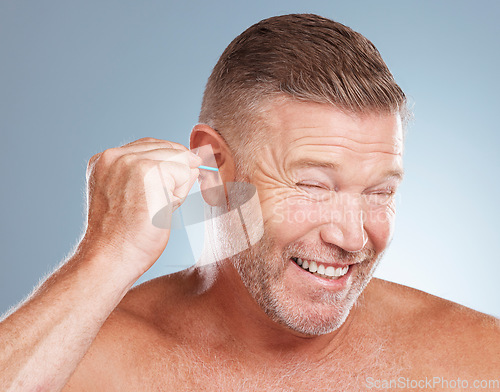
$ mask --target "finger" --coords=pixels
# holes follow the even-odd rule
[[[189,192],[189,191],[199,175],[199,169],[195,168],[190,168],[184,164],[170,161],[157,162],[158,163],[164,184],[173,197],[171,201],[174,204],[174,208],[181,204]]]
[[[177,144],[173,144],[169,142],[148,142],[144,143],[140,143],[128,146],[116,147],[108,149],[101,153],[101,155],[107,155],[108,162],[111,162],[126,154],[131,154],[163,149],[166,150],[170,150],[178,152],[185,152],[189,151],[186,147]]]
[[[198,168],[191,169],[187,166],[178,162],[160,161],[148,161],[148,169],[144,176],[144,187],[148,211],[150,219],[154,220],[156,226],[164,228],[170,228],[170,217],[174,209],[178,207],[183,202],[196,178],[198,174]],[[161,213],[161,215],[156,214]]]
[[[87,171],[93,168],[97,162],[101,162],[99,164],[109,165],[124,155],[134,153],[153,150],[156,149],[163,148],[175,150],[182,152],[189,151],[186,147],[180,144],[167,141],[162,141],[158,139],[145,138],[142,140],[148,140],[143,142],[136,141],[120,147],[115,147],[107,149],[106,150],[91,157],[87,166]],[[155,141],[148,141],[150,140],[157,140]]]
[[[178,147],[178,149],[182,149],[184,146],[180,145],[174,146],[174,143],[168,141],[146,137],[145,137],[123,145],[119,147],[115,147],[107,149],[101,152],[97,153],[90,158],[87,164],[87,171],[89,171],[100,158],[104,153],[110,158],[106,159],[109,161],[113,160],[126,153],[136,152],[141,151],[145,151],[149,149],[154,149],[158,148],[158,144],[162,144],[168,148],[173,148]]]
[[[198,179],[199,175],[199,169],[197,168],[191,168],[190,171],[190,176],[188,180],[182,185],[180,185],[174,190],[173,195],[175,197],[179,199],[179,204],[183,203],[185,198],[186,198],[195,182]]]
[[[139,146],[143,145],[147,145],[162,144],[166,146],[164,147],[171,148],[185,150],[188,148],[181,144],[165,140],[148,137],[144,137],[144,138],[139,139],[129,143],[127,143],[117,148],[123,148]],[[158,147],[153,147],[156,148]]]
[[[130,157],[134,157],[138,159],[148,159],[158,161],[166,161],[177,162],[185,165],[192,168],[196,168],[203,163],[202,159],[193,153],[189,150],[180,150],[168,148],[159,148],[157,149],[137,152],[123,155],[124,159],[129,159]]]

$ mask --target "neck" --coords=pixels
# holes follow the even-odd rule
[[[251,296],[241,280],[239,274],[230,262],[225,261],[219,264],[214,264],[195,269],[194,273],[198,275],[196,291],[201,309],[209,309],[214,318],[215,333],[226,342],[232,342],[249,353],[258,353],[259,357],[290,359],[298,357],[317,360],[331,354],[341,348],[352,328],[353,321],[359,318],[360,309],[355,306],[351,311],[345,322],[336,330],[327,334],[316,336],[305,335],[275,321],[268,316]]]

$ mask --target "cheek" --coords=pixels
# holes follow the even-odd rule
[[[264,193],[260,194],[264,224],[269,235],[273,237],[279,246],[285,245],[305,236],[316,228],[327,222],[338,222],[342,219],[341,209],[335,208],[328,203],[315,201],[286,192],[279,194]],[[377,252],[383,251],[391,240],[394,228],[395,212],[395,205],[392,201],[390,204],[373,208],[367,206],[361,207],[365,214],[364,225],[370,241]]]
[[[375,209],[368,210],[365,222],[365,229],[377,252],[380,252],[386,248],[390,241],[393,235],[395,219],[395,211],[393,205],[389,205]]]
[[[270,198],[262,202],[262,211],[265,226],[279,242],[288,243],[304,235],[313,229],[317,224],[319,212],[318,207],[308,201],[292,196],[290,197],[280,197]]]

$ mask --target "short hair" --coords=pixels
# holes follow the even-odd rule
[[[268,18],[254,24],[233,40],[221,55],[208,80],[204,93],[199,120],[218,131],[228,144],[236,158],[237,163],[252,154],[252,141],[256,140],[255,132],[262,126],[261,109],[273,98],[280,96],[302,101],[331,104],[343,111],[358,114],[366,112],[399,113],[404,127],[410,116],[405,95],[396,82],[377,49],[367,38],[342,24],[314,14],[291,14]]]

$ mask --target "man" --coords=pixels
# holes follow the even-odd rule
[[[88,169],[88,216],[86,232],[73,256],[0,325],[2,390],[126,391],[233,390],[317,390],[354,391],[372,389],[460,389],[487,380],[489,390],[499,389],[500,327],[497,319],[404,286],[370,278],[393,234],[394,195],[402,178],[403,129],[408,117],[405,98],[374,46],[364,37],[341,24],[313,15],[288,15],[263,20],[237,37],[222,54],[207,84],[198,125],[191,131],[191,150],[210,144],[223,184],[248,183],[257,190],[264,231],[261,240],[236,254],[225,257],[223,252],[236,238],[228,225],[213,226],[216,242],[210,252],[215,261],[153,280],[130,290],[133,284],[162,254],[171,230],[154,225],[148,206],[157,194],[147,175],[157,169],[172,204],[166,210],[166,220],[183,201],[198,176],[206,200],[214,179],[198,168],[204,161],[183,146],[161,140],[147,138],[92,156]]]

